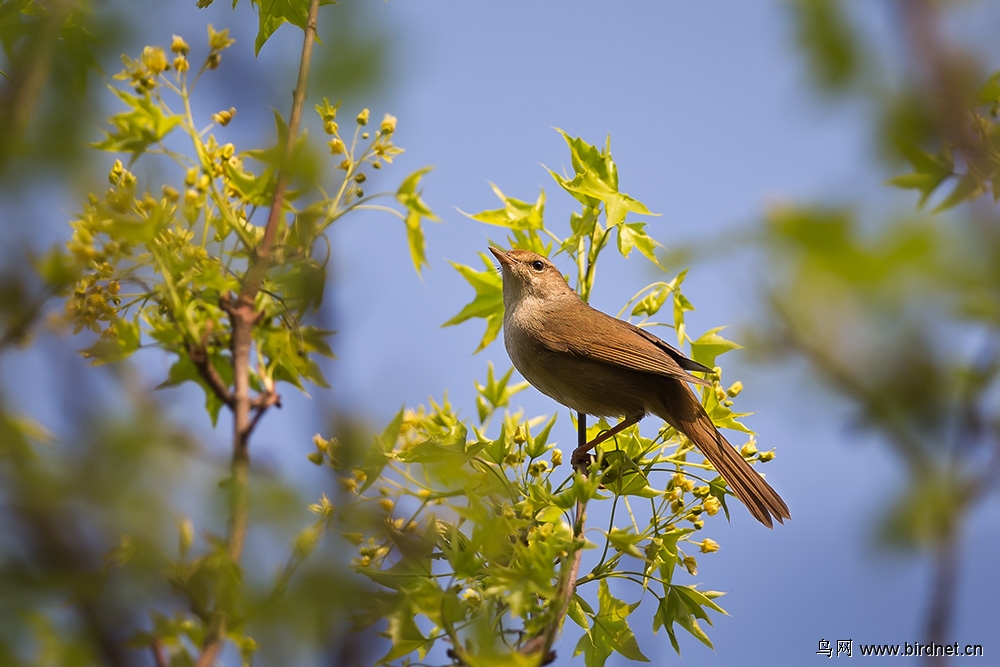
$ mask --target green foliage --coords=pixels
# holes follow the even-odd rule
[[[540,664],[567,615],[585,631],[575,648],[587,665],[603,665],[614,652],[632,660],[647,661],[631,629],[636,608],[646,595],[658,603],[652,629],[664,627],[677,651],[676,625],[711,646],[698,621],[709,621],[708,612],[726,613],[712,600],[719,595],[675,581],[677,566],[694,575],[698,563],[687,547],[709,553],[719,548],[712,539],[694,540],[709,518],[725,510],[725,485],[707,464],[688,458],[692,444],[667,425],[650,439],[633,426],[600,447],[589,477],[569,469],[554,441],[556,415],[529,418],[511,407],[511,398],[527,384],[510,385],[512,367],[498,378],[491,363],[484,383],[477,382],[476,418],[463,421],[447,399],[405,411],[360,455],[335,440],[319,439],[314,462],[331,464],[355,500],[341,510],[342,537],[357,547],[354,568],[382,590],[370,598],[355,622],[363,628],[386,620],[391,645],[379,664],[406,664],[412,655],[425,662],[439,639],[448,643],[450,656],[462,664]],[[544,192],[533,203],[512,198],[493,186],[504,207],[467,216],[507,231],[509,244],[545,252],[555,247],[578,263],[578,290],[585,294],[592,287],[595,264],[612,231],[618,229],[618,251],[625,255],[636,246],[655,263],[655,242],[644,234],[643,223],[625,223],[626,213],[649,213],[643,204],[618,192],[617,169],[607,146],[603,151],[565,134],[575,175],[553,177],[583,208],[571,218],[569,237],[560,238],[544,224]],[[637,293],[623,308],[643,317],[642,326],[671,298],[673,321],[681,344],[690,344],[692,357],[713,367],[721,354],[739,347],[712,330],[692,341],[685,333],[684,314],[694,308],[680,291],[684,272],[669,281],[655,283]],[[503,312],[501,280],[488,256],[480,252],[485,270],[454,264],[477,294],[445,327],[481,317],[488,325],[477,352],[496,338]],[[731,408],[742,384],[723,389],[718,383],[702,396],[715,423],[749,432]],[[611,504],[611,524],[585,535],[585,508],[596,501]],[[611,579],[633,583],[639,595],[630,603],[611,595]],[[751,439],[743,453],[749,460],[771,460],[773,452],[758,453]],[[372,514],[382,517],[380,527],[369,522],[359,526],[356,517]],[[587,601],[585,584],[597,582],[596,606]],[[588,429],[588,440],[610,426],[602,420]],[[589,572],[576,573],[586,549]]]
[[[800,37],[811,35],[820,11],[837,15],[826,43],[811,54],[866,53],[865,67],[836,70],[864,85],[838,88],[870,106],[870,116],[879,118],[872,138],[888,160],[891,187],[916,191],[916,211],[889,212],[841,203],[785,205],[769,212],[763,237],[772,279],[767,330],[763,338],[777,359],[793,353],[807,360],[819,380],[844,397],[855,413],[855,423],[873,432],[904,468],[906,478],[890,499],[874,509],[873,536],[878,544],[900,552],[921,552],[930,558],[935,571],[923,640],[943,641],[954,610],[963,527],[980,502],[996,489],[998,451],[996,390],[1000,379],[1000,354],[996,345],[1000,318],[996,297],[1000,248],[997,209],[981,199],[988,194],[1000,202],[1000,73],[974,53],[969,44],[945,41],[947,4],[899,3],[903,64],[883,56],[882,43],[864,49],[859,30],[845,31],[848,3],[801,3]]]
[[[206,128],[192,115],[189,46],[175,37],[170,56],[160,47],[146,47],[139,59],[124,58],[125,68],[116,78],[128,82],[134,91],[113,90],[128,108],[112,117],[112,127],[96,149],[130,153],[132,162],[155,152],[171,157],[182,180],[153,192],[118,160],[109,173],[110,188],[101,196],[92,195],[73,224],[73,237],[67,247],[80,275],[67,302],[67,315],[77,333],[86,328],[100,336],[84,353],[99,364],[125,359],[148,341],[178,357],[162,387],[194,380],[206,390],[206,406],[214,420],[225,401],[213,378],[227,386],[233,382],[227,300],[241,288],[240,275],[249,265],[265,232],[253,219],[272,198],[289,128],[276,110],[277,143],[273,148],[241,150],[216,138],[233,119],[235,109],[217,112]],[[325,331],[301,321],[321,305],[326,278],[325,246],[317,243],[328,228],[348,212],[372,206],[362,190],[368,169],[380,169],[402,151],[392,142],[397,120],[388,114],[374,133],[366,129],[368,109],[358,115],[348,147],[337,123],[338,106],[325,101],[316,107],[341,174],[336,194],[306,199],[306,188],[289,194],[281,211],[271,269],[254,306],[259,314],[253,342],[258,361],[252,366],[251,383],[260,390],[272,391],[276,382],[287,382],[304,391],[307,384],[327,386],[314,355],[332,356]],[[405,222],[416,269],[425,264],[421,221],[436,218],[420,197],[419,185],[426,168],[406,177],[394,197],[404,211],[382,206]],[[222,51],[234,44],[227,32],[208,27],[209,50],[199,72],[216,69]],[[190,142],[191,158],[171,147],[171,134],[180,131]],[[298,146],[290,169],[304,161],[305,146]],[[168,98],[174,97],[181,112],[174,112]],[[321,182],[306,183],[312,188],[323,192]]]

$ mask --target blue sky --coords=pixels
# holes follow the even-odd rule
[[[475,413],[473,379],[484,379],[487,361],[504,371],[510,364],[500,341],[473,357],[482,323],[440,328],[473,294],[448,261],[477,265],[489,239],[503,241],[500,234],[460,215],[498,206],[488,184],[494,182],[509,195],[532,201],[543,187],[548,195],[547,222],[558,233],[565,230],[574,202],[560,191],[541,165],[560,170],[570,161],[556,127],[600,145],[609,133],[623,189],[662,216],[648,220],[648,232],[669,248],[747,233],[773,202],[831,200],[908,207],[913,201],[877,185],[886,178],[867,143],[872,129],[861,105],[830,102],[812,91],[782,2],[726,3],[407,2],[371,3],[365,15],[391,37],[388,86],[369,97],[346,100],[345,115],[369,105],[374,119],[389,111],[400,119],[395,140],[408,151],[384,175],[386,186],[424,164],[436,168],[425,180],[425,198],[443,221],[426,229],[430,268],[419,280],[412,271],[401,223],[386,216],[358,216],[333,229],[332,295],[338,360],[329,367],[334,396],[314,392],[316,401],[356,410],[377,427],[404,405],[414,406],[446,392],[467,416]],[[848,406],[810,380],[802,366],[758,367],[738,351],[723,359],[728,380],[741,379],[746,387],[737,407],[757,413],[747,423],[759,433],[761,449],[777,447],[778,458],[766,468],[769,481],[785,497],[794,519],[769,532],[737,506],[731,525],[716,521],[706,534],[722,544],[721,552],[701,557],[697,583],[729,593],[720,601],[730,613],[708,629],[717,651],[682,638],[684,664],[768,665],[827,660],[814,654],[820,639],[891,644],[918,640],[930,584],[926,563],[878,553],[872,545],[873,521],[903,479],[893,460],[869,435],[850,430]],[[684,290],[698,310],[688,317],[693,333],[725,324],[734,339],[761,317],[760,292],[768,269],[757,252],[738,252],[693,263]],[[955,642],[989,644],[994,627],[995,564],[1000,556],[1000,508],[994,498],[972,518],[964,545]],[[268,415],[254,443],[257,459],[321,491],[322,483],[305,460],[312,434],[324,427],[312,403],[286,389],[286,409]],[[175,32],[200,45],[207,21],[232,30],[243,50],[251,49],[254,21],[247,4],[234,13],[221,1],[204,13],[151,8],[143,40],[166,45]],[[601,268],[592,304],[614,314],[642,285],[663,278],[637,255],[627,262],[612,259]],[[270,131],[269,112],[248,80],[233,128],[237,141],[258,141]],[[301,34],[284,27],[260,54],[262,68],[292,68]],[[677,660],[664,633],[652,636],[645,618],[632,621],[642,647],[655,664]],[[893,49],[892,17],[872,2],[862,18]],[[531,415],[550,414],[557,406],[530,388],[515,399]],[[199,412],[197,393],[176,391],[167,399],[178,415]],[[574,437],[568,413],[562,407],[554,434],[567,450]],[[569,622],[557,665],[567,665],[577,629]],[[292,69],[286,70],[289,89],[265,92],[287,114]],[[210,437],[224,453],[228,430],[224,423]],[[144,359],[153,378],[166,364],[151,354]],[[311,89],[310,101],[338,97],[337,92]]]

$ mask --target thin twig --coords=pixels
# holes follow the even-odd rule
[[[154,658],[155,663],[157,667],[170,667],[170,662],[162,642],[159,638],[154,638],[151,643],[151,648]]]
[[[231,391],[210,360],[206,347],[188,343],[188,355],[200,376],[224,404],[232,408],[234,401]]]

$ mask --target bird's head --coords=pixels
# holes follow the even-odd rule
[[[546,257],[530,251],[519,249],[504,251],[491,246],[489,250],[500,262],[503,278],[505,306],[510,306],[524,298],[530,298],[544,300],[564,298],[568,295],[577,296],[556,266]]]

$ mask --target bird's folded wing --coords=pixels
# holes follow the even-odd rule
[[[587,328],[571,324],[566,319],[549,321],[537,334],[545,347],[553,351],[570,353],[636,371],[652,373],[702,385],[711,385],[710,381],[688,374],[685,370],[709,373],[713,370],[686,357],[679,351],[657,337],[629,323],[592,310],[601,317],[586,318]]]

